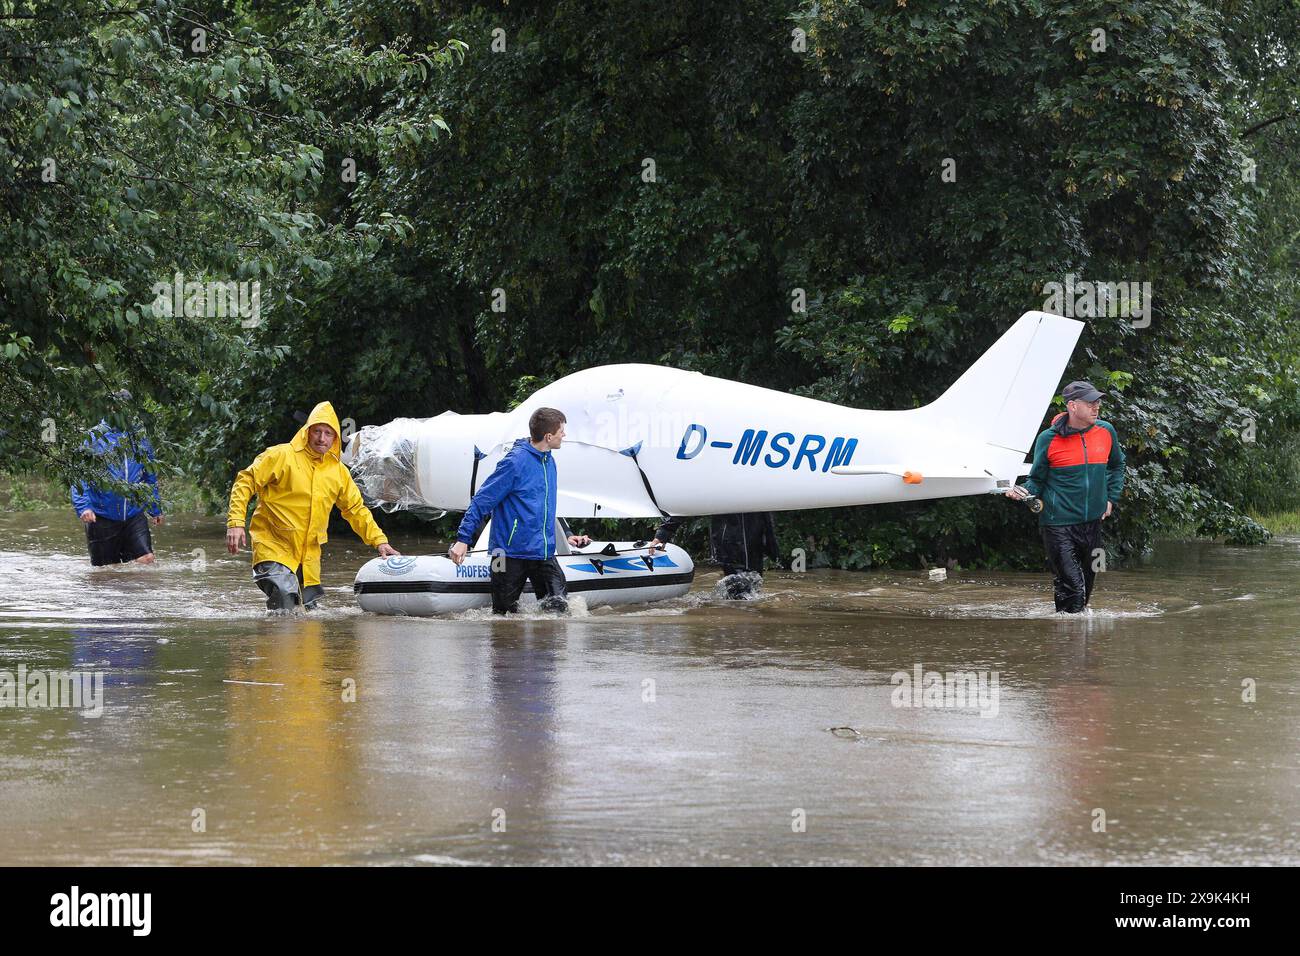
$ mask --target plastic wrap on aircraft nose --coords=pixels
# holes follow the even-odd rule
[[[342,457],[368,506],[390,513],[396,511],[433,511],[421,494],[416,454],[419,430],[425,419],[399,418],[382,425],[364,426],[356,432]]]

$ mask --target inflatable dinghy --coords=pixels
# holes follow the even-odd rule
[[[459,566],[445,556],[397,556],[373,559],[360,568],[353,589],[362,610],[381,614],[423,616],[447,614],[491,606],[490,578],[492,557],[486,547],[488,528],[483,529],[478,543]],[[568,532],[562,524],[556,538],[565,553],[555,555],[563,570],[570,596],[581,595],[588,607],[644,603],[680,597],[690,590],[695,570],[690,555],[673,543],[649,556],[646,542],[596,542],[579,549],[569,548],[565,536]],[[537,601],[528,582],[519,601],[520,610],[535,608]]]

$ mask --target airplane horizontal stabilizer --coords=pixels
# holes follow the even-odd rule
[[[894,463],[831,467],[830,474],[849,476],[878,475],[892,475],[902,478],[905,482],[918,484],[925,479],[957,479],[988,480],[996,476],[992,471],[980,467],[955,464],[948,464],[928,466],[921,464],[906,465]]]

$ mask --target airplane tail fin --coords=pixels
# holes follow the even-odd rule
[[[1013,452],[1020,461],[1031,447],[1085,323],[1035,310],[1025,314],[1005,333],[938,399],[917,411],[937,423],[945,423],[960,433],[969,434],[983,422],[983,439],[999,459],[998,451]]]

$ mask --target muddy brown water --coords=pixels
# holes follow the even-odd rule
[[[351,598],[351,576],[371,553],[338,534],[325,553],[327,611],[268,619],[244,557],[226,556],[218,519],[179,515],[155,533],[158,567],[91,570],[80,525],[70,512],[0,516],[0,672],[78,670],[103,674],[102,715],[74,708],[0,706],[0,864],[772,864],[1254,864],[1300,863],[1300,650],[1300,538],[1242,550],[1208,542],[1163,542],[1143,567],[1101,574],[1093,613],[1072,619],[1053,615],[1046,574],[956,573],[936,584],[919,573],[773,572],[759,600],[727,603],[713,592],[718,572],[702,566],[689,596],[662,605],[499,620],[479,611],[448,619],[389,618],[362,613]],[[914,696],[901,682],[917,671],[985,679]],[[406,553],[432,552],[432,541],[397,540]]]

